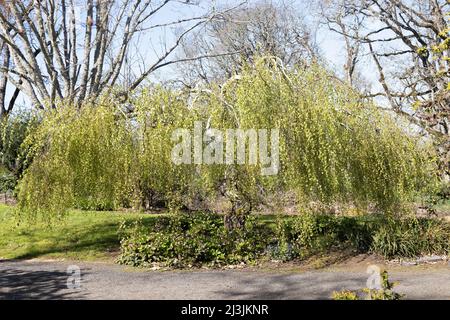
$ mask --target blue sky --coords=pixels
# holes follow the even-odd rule
[[[327,27],[318,23],[319,18],[314,14],[314,10],[310,8],[314,1],[308,0],[290,0],[288,2],[306,21],[310,27],[316,30],[316,40],[322,56],[326,61],[328,67],[333,70],[338,74],[342,75],[345,58],[345,49],[341,36],[328,30]],[[220,3],[221,6],[232,6],[241,2],[237,0],[222,0],[218,1],[202,0],[200,7],[194,6],[186,6],[178,7],[177,11],[172,8],[168,8],[157,17],[158,22],[175,20],[196,15],[200,15],[206,12],[210,3]],[[158,41],[153,40],[151,44],[144,41],[142,47],[146,45],[156,48],[161,47],[161,43],[168,39],[173,39],[172,34],[173,30],[167,29],[161,29],[145,38],[161,39]],[[378,75],[375,69],[370,68],[369,64],[362,62],[360,66],[364,72],[367,79],[376,88]],[[166,68],[153,75],[153,80],[162,80],[174,77],[176,73],[176,66]],[[154,61],[156,57],[152,50],[148,50],[148,57],[150,61]],[[272,0],[273,3],[280,3],[284,0]],[[260,0],[249,0],[249,3],[255,3]]]
[[[342,39],[336,34],[327,30],[325,26],[319,26],[317,22],[317,17],[313,16],[308,7],[311,5],[311,1],[305,0],[290,0],[289,2],[295,9],[307,22],[312,28],[317,29],[317,38],[316,40],[322,55],[326,60],[329,67],[339,74],[342,74],[345,56],[345,51],[343,45]],[[174,37],[175,28],[170,27],[156,29],[140,35],[135,47],[130,48],[130,55],[134,55],[137,51],[144,58],[147,64],[150,64],[156,60],[158,55],[164,52],[164,44],[171,46],[175,38]],[[189,5],[188,6],[175,3],[166,7],[151,19],[151,25],[165,23],[189,17],[202,15],[207,11],[211,4],[218,6],[232,6],[238,4],[239,0],[202,0],[199,6]],[[177,68],[175,64],[174,66],[161,69],[149,78],[149,81],[156,81],[170,79],[176,77],[176,72]],[[375,84],[377,75],[376,72],[363,64],[363,70],[367,70],[367,74],[370,82]],[[28,99],[22,94],[19,94],[18,105],[29,105]],[[82,16],[84,12],[81,6],[80,11],[81,21],[85,20]],[[253,3],[258,2],[258,0],[249,0],[249,3]],[[282,0],[273,0],[274,4]],[[139,64],[133,67],[138,70]],[[10,89],[8,95],[12,94]]]

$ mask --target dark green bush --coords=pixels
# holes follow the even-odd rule
[[[330,215],[306,213],[302,215],[280,221],[277,227],[276,233],[277,239],[279,239],[277,255],[287,260],[297,257],[304,258],[313,254],[326,251],[332,248],[342,248],[349,247],[360,252],[367,252],[370,247],[372,239],[372,227],[377,224],[367,219],[360,217],[342,217]]]
[[[342,243],[346,243],[359,252],[367,252],[370,248],[372,244],[372,237],[373,233],[380,224],[380,218],[376,217],[365,216],[355,217],[347,217],[339,217],[338,220],[336,233],[338,242]]]
[[[450,251],[450,225],[446,222],[437,219],[421,218],[412,218],[401,219],[387,219],[373,235],[373,242],[371,248],[373,252],[381,255],[387,258],[400,257],[416,257],[423,254],[448,254]]]
[[[374,216],[344,217],[325,215],[304,214],[291,219],[283,220],[279,223],[277,230],[277,239],[279,239],[279,249],[277,254],[283,256],[287,259],[298,257],[302,258],[334,248],[350,248],[359,252],[372,252],[388,258],[399,257],[415,257],[425,254],[448,254],[450,250],[450,224],[437,219],[423,218],[387,218]]]
[[[13,174],[7,173],[0,175],[0,192],[4,193],[13,192],[15,187],[17,183],[17,179],[16,178]]]
[[[190,214],[183,213],[161,218],[150,231],[138,223],[127,231],[130,226],[123,225],[122,229],[125,233],[121,241],[121,254],[119,258],[119,263],[136,266],[144,266],[154,263],[175,267],[192,266],[204,264],[217,265],[253,261],[263,254],[267,244],[265,233],[261,226],[257,226],[254,219],[248,218],[246,222],[245,229],[229,231],[225,229],[222,219],[219,215],[202,213]]]
[[[326,253],[332,250],[350,250],[361,253],[373,252],[387,258],[398,257],[416,257],[423,254],[448,254],[450,250],[450,224],[437,219],[393,218],[387,219],[377,216],[363,216],[349,217],[308,213],[293,217],[281,217],[275,228],[269,228],[267,224],[252,217],[247,218],[244,229],[226,230],[221,216],[213,214],[189,214],[183,213],[160,218],[156,224],[150,228],[137,223],[132,227],[124,225],[122,229],[124,233],[121,242],[120,263],[136,266],[145,266],[154,263],[170,266],[180,267],[192,265],[197,266],[204,264],[219,265],[254,261],[264,256],[280,260],[304,259],[316,254]]]
[[[22,112],[15,113],[1,119],[0,122],[0,163],[10,172],[14,174],[17,178],[21,176],[25,165],[23,161],[24,160],[20,153],[25,151],[21,149],[21,145],[28,135],[38,124],[38,119],[30,111],[20,111]]]
[[[304,214],[294,218],[280,221],[277,227],[277,239],[279,239],[280,255],[286,254],[286,259],[299,257],[303,258],[309,255],[322,250],[331,245],[334,239],[333,227],[332,227],[334,219],[332,216],[327,216],[308,214]]]

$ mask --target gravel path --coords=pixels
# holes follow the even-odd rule
[[[365,287],[368,275],[362,267],[358,270],[348,269],[327,269],[318,271],[296,272],[282,272],[246,270],[180,271],[148,271],[109,264],[95,263],[40,261],[12,261],[2,260],[0,264],[0,299],[328,299],[333,291],[346,289],[355,290]],[[395,291],[403,293],[410,299],[450,299],[450,266],[441,266],[437,268],[403,267],[389,271],[391,280],[400,282]],[[80,288],[67,288],[68,277],[67,268],[75,263],[80,267],[81,283]],[[74,278],[69,278],[69,284],[75,284]]]

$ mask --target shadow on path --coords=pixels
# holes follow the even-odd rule
[[[82,299],[84,294],[78,289],[68,289],[67,284],[67,280],[69,276],[66,272],[56,271],[32,271],[13,268],[9,268],[0,270],[0,300],[41,299]]]
[[[325,273],[309,276],[273,275],[268,277],[263,281],[256,279],[249,278],[245,279],[241,279],[239,287],[228,290],[222,290],[215,292],[225,299],[267,300],[302,299],[331,299],[332,292],[346,289],[359,290],[364,284],[364,278],[356,275],[352,278],[348,276],[337,279]]]

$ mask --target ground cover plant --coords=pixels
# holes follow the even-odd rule
[[[368,216],[351,217],[308,213],[295,216],[285,216],[272,218],[275,224],[270,224],[267,220],[255,219],[247,219],[245,227],[239,230],[228,231],[222,222],[223,217],[212,214],[185,213],[168,216],[158,222],[156,227],[146,228],[138,223],[126,228],[127,232],[122,235],[119,263],[136,266],[148,266],[154,264],[171,267],[202,266],[223,266],[228,264],[249,263],[267,260],[302,260],[318,254],[327,254],[334,250],[351,250],[355,253],[374,253],[389,259],[401,257],[415,257],[427,254],[447,255],[450,251],[450,223],[438,219],[407,217],[409,218],[391,218]]]
[[[393,290],[396,284],[397,283],[390,282],[388,272],[384,270],[380,275],[381,285],[379,289],[375,289],[365,288],[362,290],[365,295],[364,300],[399,300],[405,297],[405,296]],[[333,300],[359,300],[361,299],[360,295],[356,292],[348,290],[341,291],[337,291],[333,292],[332,297]]]

